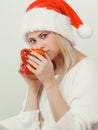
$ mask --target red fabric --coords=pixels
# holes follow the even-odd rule
[[[38,7],[42,8],[46,7],[48,9],[53,10],[63,15],[65,15],[69,17],[71,21],[71,24],[76,28],[78,28],[82,23],[83,25],[83,23],[79,17],[76,13],[65,1],[61,0],[36,0],[36,1],[30,4],[26,10],[26,12],[27,12],[34,8],[34,7]]]

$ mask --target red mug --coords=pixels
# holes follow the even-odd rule
[[[45,57],[45,51],[44,51],[40,49],[35,49],[33,48],[29,49],[25,48],[26,49],[22,49],[20,53],[21,59],[23,62],[21,66],[20,67],[20,72],[25,74],[28,75],[33,75],[33,74],[27,67],[27,63],[28,65],[27,60],[27,54],[33,55],[29,52],[35,51],[33,52],[36,52]],[[32,67],[34,68],[33,65]],[[36,69],[36,68],[35,67],[35,69]]]

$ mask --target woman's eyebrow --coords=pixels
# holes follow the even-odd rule
[[[39,36],[44,32],[41,32],[37,35]]]
[[[46,32],[44,31],[41,32],[37,35],[39,36],[44,33]]]
[[[50,33],[47,31],[43,31],[39,33],[38,36],[39,36],[44,33]]]
[[[48,31],[44,31],[40,32],[36,32],[38,33],[37,36],[38,37],[42,35],[40,34],[47,33],[48,33]],[[31,39],[35,39],[35,37],[31,35],[32,36],[27,37],[29,36],[27,34],[26,37],[27,40]]]
[[[36,32],[35,31],[36,37],[41,35],[44,31],[42,32]],[[32,34],[31,37],[30,35],[28,39],[35,39],[35,38]],[[37,33],[37,34],[36,35],[36,33]]]

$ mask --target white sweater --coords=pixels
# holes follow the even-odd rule
[[[50,107],[45,89],[43,90],[41,98],[39,107],[40,109],[35,111],[27,112],[23,112],[23,111],[18,115],[5,120],[1,121],[1,126],[2,124],[5,128],[9,128],[6,130],[98,130],[98,62],[88,57],[87,57],[82,60],[76,65],[66,74],[62,80],[61,84],[58,86],[65,100],[70,107],[70,109],[60,120],[56,122],[53,117],[52,112]],[[44,121],[41,129],[40,127],[40,123],[38,117],[39,112],[41,112],[42,115],[44,119]],[[0,129],[1,130],[3,130],[4,129]]]

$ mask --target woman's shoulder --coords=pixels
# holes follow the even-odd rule
[[[80,69],[79,67],[80,71],[85,71],[86,72],[87,71],[88,72],[93,70],[93,72],[96,71],[98,72],[98,61],[90,57],[85,57],[85,58],[81,60],[79,64],[81,65],[79,65]]]
[[[98,75],[98,61],[90,57],[86,57],[84,58],[80,61],[72,68],[64,75],[63,80],[66,80],[66,77],[68,79],[72,78],[70,79],[76,79],[76,77],[81,77],[82,78],[86,76],[84,75],[88,76],[93,75],[91,76],[96,75]]]
[[[86,56],[83,60],[85,64],[92,65],[98,65],[98,60],[95,59],[87,56],[87,58]]]
[[[71,72],[75,72],[84,71],[85,73],[89,71],[90,70],[97,70],[98,72],[98,61],[92,58],[87,56],[87,57],[84,58],[77,63],[70,71]]]
[[[95,85],[95,83],[97,87],[98,85],[98,61],[90,57],[86,57],[82,60],[81,60],[75,72],[73,73],[77,76],[75,76],[75,83],[82,84],[90,84],[88,85],[92,84]],[[76,71],[76,74],[75,73]]]

